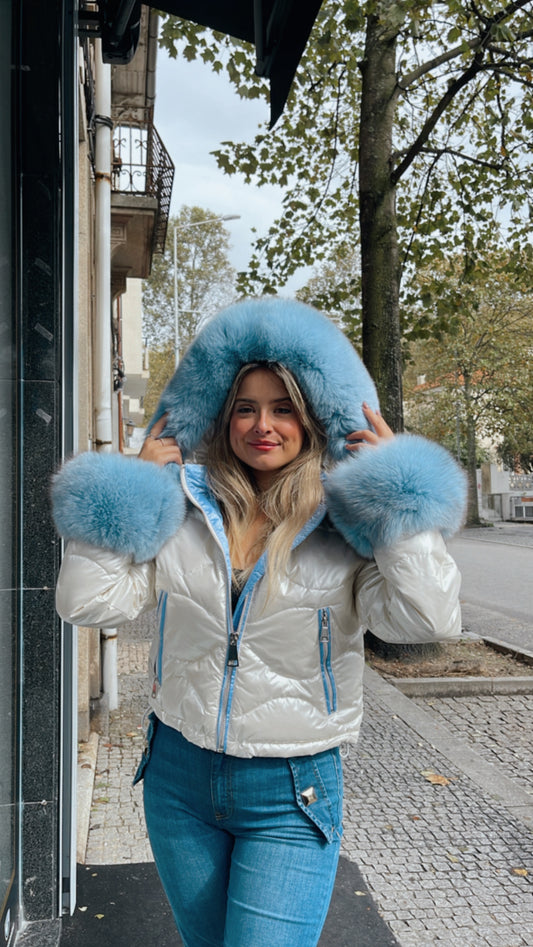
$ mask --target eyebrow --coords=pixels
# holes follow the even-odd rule
[[[278,399],[272,399],[268,404],[273,404],[285,402],[290,402],[292,405],[292,401],[289,395]],[[239,397],[240,398],[236,398],[235,403],[241,402],[244,403],[250,403],[257,404],[258,402],[256,399]]]

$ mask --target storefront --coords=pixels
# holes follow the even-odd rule
[[[1,550],[2,612],[0,626],[1,707],[0,832],[0,943],[12,944],[23,920],[54,921],[68,901],[70,880],[72,737],[72,637],[61,625],[54,610],[54,591],[60,551],[52,525],[47,497],[50,474],[72,442],[72,335],[75,312],[73,281],[75,196],[75,172],[70,144],[75,140],[74,32],[70,13],[60,4],[43,4],[33,0],[0,0],[2,146],[0,151],[1,337]]]

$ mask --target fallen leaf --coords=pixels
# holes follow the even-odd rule
[[[512,868],[512,873],[519,876],[524,876],[524,877],[528,875],[528,870],[523,868]]]
[[[366,896],[367,894],[367,892],[358,890],[355,890],[354,893],[357,896]]]
[[[454,863],[458,863],[459,861],[459,859],[455,856],[449,853],[446,853],[446,854],[450,861],[451,861]]]
[[[442,775],[437,774],[431,770],[424,770],[426,771],[421,771],[421,775],[427,780],[433,784],[438,785],[449,785],[451,781],[450,779]]]
[[[79,906],[78,909],[79,911],[83,912],[87,911],[87,906]]]
[[[103,919],[105,915],[103,914],[97,914],[94,916],[98,919]]]

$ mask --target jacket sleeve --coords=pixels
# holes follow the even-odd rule
[[[438,531],[426,531],[375,551],[375,560],[364,564],[358,572],[355,582],[355,605],[361,624],[383,640],[394,643],[419,643],[458,637],[461,631],[461,616],[459,598],[461,576]]]
[[[56,609],[64,620],[79,625],[98,627],[114,627],[134,619],[142,612],[156,606],[155,579],[155,565],[153,561],[137,563],[129,556],[98,547],[79,541],[72,541],[68,543],[62,564],[56,591]]]

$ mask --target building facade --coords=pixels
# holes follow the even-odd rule
[[[143,6],[137,52],[129,65],[102,67],[98,39],[78,24],[76,3],[41,4],[36,0],[0,1],[0,105],[3,131],[0,148],[0,266],[1,460],[1,591],[3,608],[0,629],[1,720],[0,817],[0,945],[32,943],[44,947],[59,944],[61,915],[73,907],[75,895],[75,796],[77,741],[88,737],[90,698],[101,698],[100,632],[64,626],[54,610],[54,592],[62,549],[54,530],[48,497],[51,475],[65,457],[78,450],[122,448],[133,403],[127,402],[127,419],[122,410],[125,344],[137,366],[137,422],[142,391],[142,345],[138,280],[149,275],[152,254],[163,249],[174,169],[153,124],[157,15]],[[103,70],[109,109],[97,94]],[[104,129],[104,167],[99,167],[98,137]],[[135,291],[122,302],[130,278]],[[106,214],[110,223],[104,233],[99,223]]]

